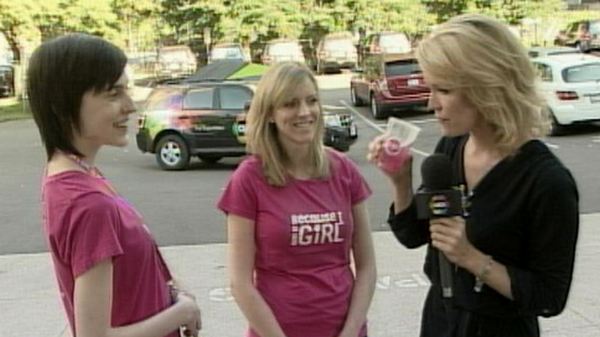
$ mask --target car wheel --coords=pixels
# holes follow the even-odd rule
[[[222,159],[222,156],[210,155],[198,155],[199,159],[206,163],[211,164],[217,163],[218,161]]]
[[[179,135],[170,134],[161,138],[157,144],[155,153],[157,162],[162,169],[167,170],[180,170],[184,169],[188,166],[190,159],[189,149],[183,138]]]
[[[551,126],[550,135],[553,136],[560,136],[564,134],[565,132],[566,127],[558,122],[558,121],[552,112],[553,111],[550,111],[551,117]]]
[[[350,89],[351,101],[354,107],[355,106],[360,106],[364,105],[364,102],[357,96],[355,87],[353,86],[352,85]]]
[[[382,108],[377,102],[374,95],[371,95],[370,102],[370,107],[373,118],[377,119],[381,119],[385,118],[385,113]]]

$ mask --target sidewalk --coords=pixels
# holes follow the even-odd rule
[[[49,254],[0,255],[0,337],[34,336],[39,337],[69,337],[70,333],[58,295]],[[369,315],[369,335],[375,337],[418,336],[420,312],[428,283],[421,271],[424,249],[408,250],[399,245],[390,232],[375,232],[374,236],[379,274],[376,292]],[[245,322],[227,290],[226,262],[226,244],[213,245],[166,247],[161,249],[174,272],[199,299],[203,313],[202,337],[230,337],[243,336]],[[549,319],[541,319],[543,337],[575,337],[600,336],[600,273],[597,260],[600,256],[600,213],[582,215],[575,275],[568,306],[560,316]]]

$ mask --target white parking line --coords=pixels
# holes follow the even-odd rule
[[[333,105],[324,105],[322,107],[325,109],[334,110],[338,110],[347,109],[343,106]]]
[[[382,133],[386,130],[382,127],[374,123],[365,117],[352,107],[344,100],[340,100],[340,103],[355,114],[358,117],[363,120],[366,124],[370,126],[374,129]],[[426,157],[430,155],[429,153],[419,150],[413,147],[411,147],[411,151],[416,154]]]
[[[560,148],[560,146],[555,144],[550,143],[546,141],[542,141],[550,148],[555,149],[555,150]]]

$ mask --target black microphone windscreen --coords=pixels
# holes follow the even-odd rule
[[[423,187],[428,190],[442,190],[451,188],[452,184],[452,165],[449,157],[443,154],[436,153],[429,156],[424,160],[421,167],[422,181]]]

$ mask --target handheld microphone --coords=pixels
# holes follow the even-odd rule
[[[416,193],[415,198],[417,209],[417,215],[419,219],[429,219],[462,215],[462,198],[460,191],[452,188],[452,166],[450,160],[446,155],[440,154],[433,154],[425,159],[421,167],[422,181],[422,188]],[[439,268],[443,297],[448,298],[453,297],[452,276],[451,264],[448,260],[444,253],[438,250]]]

